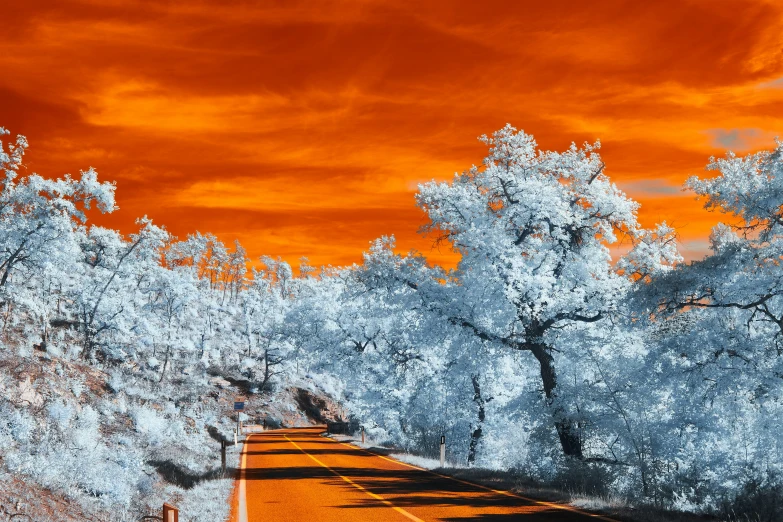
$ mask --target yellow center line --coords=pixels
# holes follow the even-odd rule
[[[463,480],[436,472],[397,460],[391,459],[387,457],[353,445],[338,441],[334,441],[338,443],[358,451],[362,451],[393,463],[405,466],[460,483],[489,491],[506,496],[516,498],[551,508],[567,511],[575,513],[607,522],[619,522],[617,520],[597,514],[590,513],[570,506],[549,502],[534,499],[503,490],[499,490],[479,484]]]
[[[359,484],[347,477],[342,475],[303,449],[286,435],[283,435],[287,440],[304,454],[317,463],[342,479],[349,484],[362,491],[368,495],[376,499],[415,522],[424,522],[423,520],[403,509],[395,505],[386,499],[368,490]]]

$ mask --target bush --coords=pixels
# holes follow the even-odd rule
[[[576,459],[567,459],[552,481],[552,485],[557,488],[575,494],[602,497],[608,497],[611,492],[611,485],[614,480],[614,472],[608,465],[581,461]]]
[[[739,494],[730,502],[724,503],[722,515],[728,520],[762,522],[778,522],[783,512],[783,481],[778,477],[773,475],[759,479],[752,479],[745,483]]]

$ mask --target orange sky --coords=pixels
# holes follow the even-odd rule
[[[182,238],[191,231],[214,232],[226,242],[239,238],[254,258],[265,253],[294,262],[306,255],[314,265],[356,263],[372,238],[394,233],[402,250],[416,248],[438,262],[448,254],[430,250],[432,241],[416,234],[425,217],[413,204],[417,182],[447,178],[481,160],[486,150],[475,138],[510,123],[534,135],[542,148],[558,149],[600,137],[608,175],[643,205],[640,216],[646,226],[665,218],[679,229],[683,251],[690,259],[704,254],[708,230],[717,219],[679,187],[687,176],[701,173],[710,156],[772,147],[774,135],[783,134],[783,4],[779,1],[515,1],[430,2],[357,0],[305,2],[224,2],[196,0],[187,2],[95,0],[0,2],[0,125],[30,138],[28,169],[49,176],[95,167],[103,179],[117,180],[120,211],[101,222],[129,232],[136,217],[146,214]]]

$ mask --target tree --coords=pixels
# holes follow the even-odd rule
[[[254,278],[239,294],[235,331],[241,336],[242,344],[241,351],[247,364],[243,365],[245,374],[254,384],[259,393],[269,390],[274,377],[284,373],[284,363],[291,349],[291,344],[300,340],[292,340],[287,333],[285,322],[293,297],[285,292],[280,281],[281,272],[290,276],[290,267],[284,262],[261,258],[265,268],[261,270],[254,270]]]
[[[705,201],[705,208],[725,213],[731,224],[718,223],[710,235],[711,251],[705,258],[659,272],[635,286],[628,308],[636,313],[635,325],[644,330],[651,352],[639,375],[644,387],[636,398],[642,400],[652,389],[668,398],[667,418],[656,419],[649,430],[671,462],[676,458],[681,475],[688,469],[710,479],[709,491],[726,491],[726,484],[770,484],[783,472],[779,448],[783,447],[783,436],[776,423],[783,406],[783,271],[779,258],[783,249],[783,144],[779,141],[775,149],[739,157],[730,152],[722,159],[712,158],[706,169],[717,174],[704,179],[692,177],[686,185]],[[690,495],[694,504],[702,502],[697,495]]]
[[[210,289],[221,292],[221,303],[235,300],[246,284],[247,262],[246,251],[239,242],[235,240],[233,251],[229,251],[223,243],[212,234],[202,234],[197,232],[188,236],[186,240],[172,244],[166,252],[167,263],[172,266],[187,266],[195,270],[197,277],[206,283]]]
[[[556,358],[559,351],[576,349],[557,343],[562,333],[605,321],[629,286],[629,280],[613,268],[608,245],[616,242],[619,234],[637,235],[640,229],[636,219],[637,204],[626,197],[604,174],[604,165],[597,152],[599,143],[578,148],[574,144],[564,153],[538,151],[534,138],[508,125],[491,136],[480,139],[490,147],[482,168],[475,167],[458,175],[449,183],[431,182],[420,186],[416,198],[431,220],[426,229],[438,235],[438,241],[449,243],[462,257],[449,285],[428,285],[425,298],[433,306],[438,306],[447,320],[470,331],[481,340],[497,343],[513,350],[529,352],[538,363],[543,390],[564,454],[582,458],[582,443],[574,413],[559,392]]]
[[[753,322],[770,322],[777,330],[775,337],[777,345],[783,333],[783,271],[780,266],[780,253],[783,246],[783,142],[778,141],[775,151],[762,151],[742,158],[730,153],[723,159],[712,159],[707,169],[720,172],[718,176],[710,179],[691,178],[687,185],[705,200],[705,208],[720,211],[738,217],[739,221],[733,227],[720,223],[712,231],[710,239],[713,254],[683,270],[676,271],[655,280],[656,296],[661,304],[669,311],[687,308],[730,308],[750,311]]]
[[[130,236],[126,241],[117,231],[93,226],[81,236],[80,242],[83,254],[83,264],[80,272],[81,284],[72,296],[80,330],[83,334],[83,357],[87,359],[93,356],[95,348],[100,344],[101,336],[108,332],[117,331],[123,327],[127,330],[134,327],[123,322],[125,317],[131,316],[143,306],[140,302],[144,298],[139,291],[145,281],[149,280],[160,263],[164,247],[169,240],[168,231],[155,225],[146,217],[136,221],[140,226],[139,232]]]
[[[79,179],[74,179],[67,175],[63,178],[52,180],[33,174],[20,177],[19,172],[28,145],[24,136],[18,136],[15,144],[5,144],[1,138],[9,132],[0,127],[0,167],[4,174],[0,196],[0,287],[6,287],[12,274],[19,269],[26,269],[28,278],[33,271],[39,271],[58,262],[73,262],[73,232],[75,228],[86,221],[85,210],[89,210],[94,203],[101,212],[112,212],[115,208],[114,183],[100,183],[94,170],[83,171]]]
[[[159,382],[163,381],[167,368],[178,351],[193,352],[195,347],[192,339],[198,328],[195,303],[202,296],[198,294],[196,282],[191,272],[180,270],[171,270],[158,266],[152,269],[140,290],[148,296],[144,308],[152,316],[151,327],[151,335],[155,347],[160,346],[164,349],[164,360],[160,370]]]

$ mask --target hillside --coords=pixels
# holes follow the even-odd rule
[[[224,437],[233,445],[233,399],[243,391],[201,368],[160,383],[151,371],[129,364],[103,371],[93,366],[66,360],[37,349],[23,357],[5,355],[0,361],[0,467],[0,515],[24,514],[37,521],[64,522],[89,520],[137,521],[141,516],[158,513],[164,501],[179,506],[185,520],[211,522],[226,519],[237,459],[236,447],[228,449],[229,470],[225,477],[221,474],[220,437]],[[308,425],[316,422],[299,408],[303,397],[317,397],[305,388],[322,395],[323,391],[304,378],[295,384],[281,383],[279,391],[249,396],[247,412],[251,418],[266,419],[270,426]],[[318,414],[330,414],[319,409]]]

